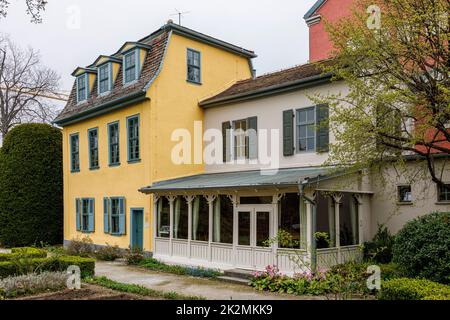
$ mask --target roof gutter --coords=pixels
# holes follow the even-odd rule
[[[71,116],[53,121],[53,123],[59,126],[65,126],[71,124],[90,118],[103,114],[107,113],[113,110],[121,108],[137,103],[147,100],[146,93],[145,91],[139,91],[114,100],[97,106],[93,108],[86,110]]]
[[[276,85],[248,92],[237,94],[227,97],[215,99],[209,101],[205,100],[205,101],[199,103],[199,106],[203,108],[207,108],[219,106],[242,101],[250,100],[267,96],[272,95],[293,91],[298,89],[310,87],[326,83],[331,81],[332,75],[331,73],[327,73],[306,78],[288,83]]]

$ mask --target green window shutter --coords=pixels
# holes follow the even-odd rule
[[[125,202],[125,198],[119,198],[119,208],[120,212],[119,217],[119,234],[121,235],[125,235],[126,233],[126,221]]]
[[[329,150],[329,113],[329,109],[328,105],[318,105],[316,108],[316,123],[318,127],[316,134],[316,138],[317,152],[328,152]]]
[[[287,111],[283,111],[283,155],[286,156],[292,156],[294,153],[294,125],[293,127],[294,115],[293,110],[285,110]]]
[[[110,234],[110,224],[109,205],[109,199],[105,197],[103,200],[104,216],[104,233],[108,234],[109,232]]]
[[[230,136],[229,136],[231,128],[231,123],[229,122],[224,122],[223,124],[222,122],[222,127],[223,155],[223,162],[226,163],[231,160],[230,149],[231,144],[230,141]]]
[[[81,231],[81,202],[79,198],[77,198],[75,199],[76,205],[76,229],[77,231]]]
[[[247,119],[248,125],[249,134],[248,135],[248,155],[249,159],[258,159],[258,140],[257,129],[258,131],[257,124],[257,117],[251,117]]]
[[[90,232],[94,232],[95,230],[95,206],[94,199],[89,199],[89,206],[88,210],[89,214],[88,223],[88,231]]]

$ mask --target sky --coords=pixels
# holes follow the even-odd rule
[[[182,25],[217,38],[254,51],[259,57],[253,60],[258,75],[282,69],[308,61],[308,29],[302,17],[317,0],[236,0],[220,1],[192,0],[188,1],[178,0],[155,1],[145,0],[49,0],[43,16],[43,24],[32,24],[25,12],[25,0],[12,0],[7,18],[0,18],[0,32],[8,34],[12,40],[22,47],[30,46],[40,51],[42,62],[60,74],[62,91],[69,91],[73,84],[72,72],[76,67],[90,65],[99,55],[115,53],[125,41],[135,41],[155,31],[170,19],[178,22],[178,16],[172,16],[176,11],[189,12],[182,17]]]

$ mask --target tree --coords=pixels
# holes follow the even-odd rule
[[[63,221],[63,182],[62,159],[62,135],[60,130],[47,124],[22,124],[12,129],[5,137],[0,153],[0,246],[27,246],[43,242],[47,244],[58,244],[62,243]]]
[[[55,94],[59,86],[59,76],[51,69],[42,65],[40,61],[39,53],[31,48],[24,50],[15,45],[9,38],[0,36],[0,136],[5,136],[13,126],[26,122],[49,122],[53,120],[56,115],[53,105],[49,104],[48,99],[42,97],[51,94]]]
[[[398,164],[405,160],[404,155],[415,156],[423,160],[429,174],[435,183],[442,185],[442,164],[438,165],[436,159],[450,154],[450,95],[449,18],[450,0],[357,0],[352,15],[335,23],[326,22],[326,27],[335,47],[334,56],[334,63],[324,69],[334,75],[334,80],[345,81],[349,89],[348,94],[326,95],[318,95],[313,98],[321,103],[328,103],[330,107],[330,128],[334,134],[337,142],[332,144],[329,162],[348,167],[362,168],[384,163],[388,160]],[[381,12],[381,24],[373,23]]]
[[[36,23],[42,23],[41,12],[45,10],[45,7],[47,3],[47,1],[43,0],[25,0],[25,3],[27,8],[26,12],[31,18],[31,22]],[[7,15],[7,10],[9,6],[10,2],[10,0],[0,0],[0,18],[2,17],[6,17]]]

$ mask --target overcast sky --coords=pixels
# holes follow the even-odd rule
[[[117,51],[124,42],[137,40],[156,30],[169,19],[177,20],[177,16],[171,16],[177,10],[191,12],[183,17],[182,25],[254,51],[259,55],[254,61],[258,75],[306,62],[308,58],[308,29],[302,17],[317,0],[231,0],[225,1],[189,0],[167,0],[163,1],[137,0],[49,0],[41,25],[31,24],[25,12],[24,0],[12,0],[7,18],[0,18],[0,32],[6,33],[21,46],[31,46],[36,49],[40,50],[43,62],[58,72],[61,76],[62,90],[70,90],[74,80],[70,75],[76,67],[89,65],[101,54],[111,54]]]

